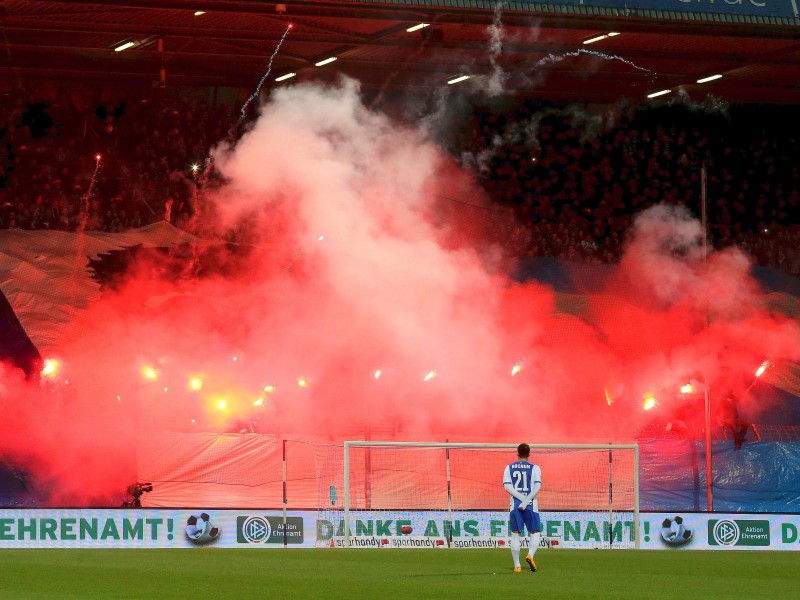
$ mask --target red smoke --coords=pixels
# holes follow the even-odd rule
[[[734,248],[702,258],[699,224],[682,209],[655,207],[637,217],[623,261],[602,294],[568,298],[536,283],[516,283],[506,273],[509,262],[502,249],[502,222],[495,221],[483,195],[421,131],[402,127],[363,106],[354,82],[335,87],[296,86],[279,89],[251,130],[233,147],[218,148],[216,161],[225,183],[204,199],[200,219],[206,229],[238,229],[245,243],[220,273],[194,277],[149,261],[137,265],[115,291],[93,305],[74,323],[59,353],[69,385],[54,392],[4,391],[6,409],[15,411],[0,429],[2,452],[54,484],[53,503],[86,503],[130,484],[136,437],[164,429],[191,431],[248,429],[257,418],[259,431],[347,437],[371,431],[373,437],[427,440],[578,442],[629,439],[643,420],[642,397],[652,391],[665,411],[674,402],[678,388],[700,372],[714,392],[732,387],[742,392],[763,359],[800,359],[800,333],[796,324],[769,315],[761,293],[748,273],[748,259]],[[143,377],[142,367],[153,368],[156,378]]]

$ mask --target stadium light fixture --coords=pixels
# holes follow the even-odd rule
[[[206,13],[207,12],[198,10],[194,12],[194,16],[200,16],[206,14]]]
[[[131,41],[121,44],[113,49],[117,52],[121,52],[130,48],[136,45],[136,42]]]
[[[315,66],[320,67],[328,64],[333,62],[337,60],[337,57],[331,57],[326,59],[325,59],[315,63]]]
[[[463,75],[447,81],[447,85],[452,85],[469,79],[471,77],[468,75]]]
[[[421,23],[416,25],[415,25],[406,29],[407,32],[414,32],[422,29],[429,26],[431,24],[427,23]]]
[[[278,82],[290,79],[291,78],[296,76],[296,73],[292,72],[291,72],[278,77],[276,77],[275,81]]]
[[[609,32],[609,33],[596,36],[587,39],[582,42],[585,45],[591,44],[608,38],[616,36],[620,34],[619,32]]]
[[[666,90],[661,90],[647,95],[647,98],[653,98],[667,94],[671,92],[671,89],[664,89]]]
[[[722,74],[716,74],[703,78],[697,80],[696,83],[700,84],[703,83],[709,82],[714,80],[722,78]]]

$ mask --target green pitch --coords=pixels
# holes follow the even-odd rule
[[[509,550],[384,550],[380,549],[282,550],[238,550],[203,548],[182,550],[0,550],[0,598],[19,600],[38,599],[114,600],[131,599],[228,599],[271,598],[313,600],[320,597],[326,600],[362,598],[432,598],[437,600],[478,598],[613,599],[784,599],[796,597],[800,586],[800,552],[738,552],[546,550],[537,553],[538,572],[512,573]]]

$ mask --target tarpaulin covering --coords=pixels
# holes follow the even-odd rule
[[[800,512],[800,442],[769,442],[745,443],[738,452],[730,440],[712,444],[713,482],[713,507],[715,511],[734,512]],[[640,442],[640,509],[648,511],[707,511],[705,448],[704,442],[655,440],[651,442]]]

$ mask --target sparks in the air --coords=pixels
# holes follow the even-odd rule
[[[43,367],[41,370],[41,375],[45,377],[49,377],[54,376],[57,372],[59,368],[60,364],[58,360],[52,359],[45,359],[43,363]]]
[[[145,379],[153,381],[158,378],[158,374],[157,370],[153,367],[148,365],[142,366],[142,375]]]
[[[694,389],[693,385],[691,383],[687,383],[687,384],[681,386],[680,388],[680,392],[684,394],[689,394],[693,393]]]
[[[88,215],[88,204],[89,200],[93,195],[96,184],[101,162],[102,155],[98,153],[95,156],[96,164],[90,180],[89,186],[86,195],[86,211]]]
[[[237,126],[241,125],[246,118],[246,110],[248,106],[258,95],[265,81],[271,73],[274,60],[278,54],[288,34],[293,28],[293,24],[290,23],[283,33],[269,59],[267,69],[266,71],[260,80],[254,92],[246,101],[243,105],[240,111],[240,117],[238,121]]]
[[[767,360],[762,363],[757,370],[756,369],[755,375],[757,378],[762,376],[764,373],[771,365],[769,360]]]
[[[511,372],[511,375],[514,376],[519,373],[522,369],[522,362],[518,362],[513,365]]]
[[[426,383],[435,377],[436,377],[437,373],[434,371],[430,371],[425,375],[424,380]]]
[[[645,394],[644,397],[643,410],[647,411],[652,409],[657,406],[657,402],[655,397],[651,394]]]

